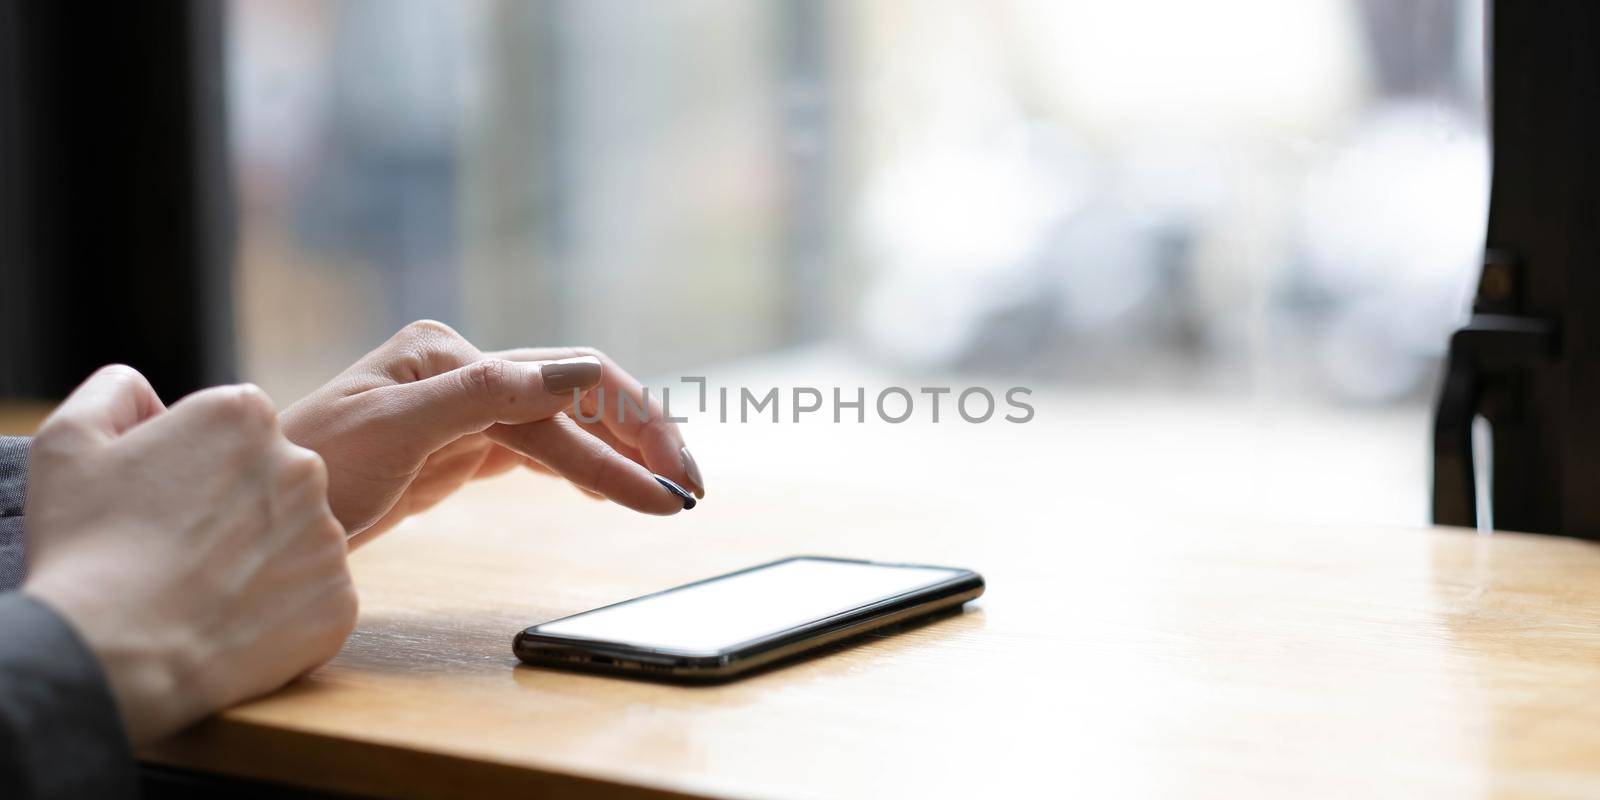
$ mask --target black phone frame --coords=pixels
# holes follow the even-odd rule
[[[985,590],[984,578],[973,570],[931,565],[886,562],[811,555],[796,555],[688,583],[533,625],[516,634],[512,650],[523,663],[533,666],[690,683],[722,682],[775,663],[882,628],[952,609],[980,596]],[[947,580],[885,598],[793,628],[736,644],[713,653],[644,647],[618,642],[542,633],[538,629],[544,625],[798,560],[815,560],[886,567],[949,570],[954,574]]]

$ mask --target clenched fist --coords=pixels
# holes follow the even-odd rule
[[[53,607],[74,625],[102,663],[133,742],[156,741],[217,708],[272,690],[336,654],[355,623],[356,599],[347,567],[345,532],[328,507],[326,466],[317,454],[289,442],[279,430],[273,403],[255,386],[228,386],[197,392],[166,409],[143,377],[130,367],[103,367],[79,387],[42,426],[32,444],[25,527],[31,569],[22,590]]]

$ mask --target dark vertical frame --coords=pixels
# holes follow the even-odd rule
[[[27,200],[23,175],[28,160],[23,148],[28,133],[25,123],[22,44],[22,3],[14,0],[0,0],[0,397],[25,394],[37,369],[28,332],[33,329],[33,283],[29,269],[24,268],[29,238],[31,204]]]
[[[152,3],[28,2],[7,0],[0,18],[0,107],[7,115],[0,138],[0,165],[7,171],[0,194],[5,237],[0,240],[1,340],[0,394],[58,398],[99,365],[118,360],[142,370],[167,400],[233,374],[231,267],[233,213],[224,119],[223,3],[204,0]]]

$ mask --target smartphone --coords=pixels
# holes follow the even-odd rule
[[[965,569],[797,555],[529,627],[514,637],[514,652],[526,664],[688,682],[716,682],[880,628],[958,607],[982,594],[986,585],[978,573]]]

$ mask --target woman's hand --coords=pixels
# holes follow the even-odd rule
[[[228,386],[196,392],[166,410],[144,378],[129,367],[106,367],[92,375],[44,422],[31,446],[25,525],[30,568],[22,590],[53,607],[72,623],[99,659],[134,744],[158,741],[215,709],[270,691],[335,655],[354,626],[357,600],[346,564],[347,541],[326,500],[327,475],[321,458],[283,438],[272,402],[255,386]]]
[[[327,384],[280,414],[287,438],[322,455],[330,471],[329,503],[357,546],[412,514],[434,505],[468,481],[524,465],[561,476],[587,492],[649,514],[671,514],[691,506],[659,483],[657,473],[703,497],[703,482],[676,426],[666,419],[658,403],[649,397],[647,417],[606,413],[590,424],[565,413],[579,396],[587,420],[600,410],[591,389],[603,386],[608,411],[615,411],[619,394],[637,406],[647,400],[640,384],[598,351],[581,348],[530,349],[484,354],[442,322],[414,322]]]

